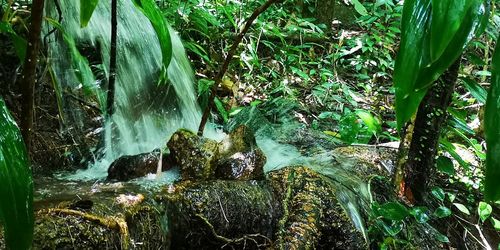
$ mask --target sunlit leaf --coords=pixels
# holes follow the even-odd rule
[[[500,231],[500,221],[492,217],[491,216],[491,220],[493,227],[496,229],[494,230]]]
[[[80,0],[80,24],[82,28],[87,26],[96,7],[99,1],[100,0]]]
[[[469,209],[464,205],[459,203],[453,203],[453,204],[458,210],[467,215],[470,215]]]
[[[369,112],[364,110],[356,110],[356,112],[355,112],[357,115],[363,122],[368,128],[369,132],[376,134],[381,131],[381,126],[380,121]]]
[[[427,213],[427,210],[429,210],[425,207],[415,207],[410,210],[411,216],[412,214],[417,221],[417,222],[422,223],[426,223],[430,219]]]
[[[476,0],[432,0],[432,13],[430,51],[432,63],[433,62],[440,58],[452,40],[459,29],[468,11]]]
[[[485,197],[487,201],[495,201],[500,199],[500,122],[500,43],[497,43],[494,55],[492,59],[492,69],[493,75],[491,79],[491,84],[485,109],[485,115],[484,119],[485,129],[485,134],[487,146],[486,168],[485,181]]]
[[[356,11],[357,12],[361,15],[363,16],[368,15],[368,13],[366,9],[363,4],[358,1],[360,0],[351,0],[349,1],[353,4]]]
[[[30,166],[26,149],[19,130],[14,120],[9,113],[4,102],[0,97],[0,195],[1,199],[0,206],[0,221],[4,226],[7,249],[30,249],[33,236],[34,217],[32,204],[33,202],[33,185]]]
[[[484,202],[480,202],[478,208],[478,213],[482,222],[486,221],[491,214],[492,212],[492,208],[489,204]]]

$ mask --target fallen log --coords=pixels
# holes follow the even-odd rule
[[[245,249],[264,249],[268,248],[281,249],[333,248],[352,249],[367,248],[362,235],[352,225],[346,214],[337,202],[334,188],[323,181],[320,175],[304,167],[289,167],[268,174],[267,179],[262,181],[209,180],[201,182],[183,181],[152,194],[122,195],[128,190],[121,190],[114,196],[104,192],[92,194],[87,202],[73,202],[69,201],[48,205],[36,211],[35,233],[33,249],[207,249],[222,248]],[[0,248],[4,248],[3,238],[0,233]]]

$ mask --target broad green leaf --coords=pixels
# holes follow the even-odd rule
[[[479,204],[478,209],[478,215],[479,215],[482,222],[486,221],[487,218],[491,215],[492,211],[492,206],[487,203],[481,201]]]
[[[401,39],[399,51],[395,62],[394,79],[396,94],[396,109],[398,129],[400,129],[405,122],[409,121],[417,109],[421,101],[425,94],[425,91],[417,91],[415,86],[419,73],[426,62],[421,61],[424,50],[425,34],[430,32],[430,27],[429,19],[431,14],[430,10],[431,0],[408,0],[404,2],[401,35]]]
[[[465,162],[462,158],[456,151],[456,147],[446,139],[440,139],[439,142],[442,149],[449,153],[460,165],[462,167],[465,169],[469,169],[470,168],[467,162]]]
[[[80,0],[80,24],[82,28],[86,27],[87,26],[96,7],[99,1],[100,0]]]
[[[373,116],[370,112],[363,110],[356,110],[355,112],[357,115],[363,122],[368,128],[369,132],[376,134],[381,131],[381,125],[379,120]]]
[[[441,57],[459,29],[468,11],[476,0],[432,0],[432,13],[430,50],[431,60],[433,62]]]
[[[435,238],[441,242],[445,243],[449,243],[450,242],[447,236],[446,236],[441,233],[436,229],[430,225],[429,224],[425,224],[426,226],[426,231],[429,235],[433,235]]]
[[[403,205],[401,203],[395,202],[389,202],[377,207],[377,213],[384,218],[387,219],[395,221],[400,221],[404,219],[408,216],[410,215],[410,211]]]
[[[431,6],[431,0],[411,0],[404,2],[400,50],[395,62],[394,81],[396,92],[396,113],[399,130],[410,119],[416,111],[427,91],[438,78],[455,62],[471,39],[475,36],[482,27],[484,19],[487,14],[485,4],[480,0],[469,0],[464,7],[465,12],[458,28],[449,37],[432,39],[433,30],[441,30],[453,25],[455,19],[444,19],[434,16],[439,14],[440,5],[437,1],[433,1]],[[433,9],[437,5],[438,10]]]
[[[33,205],[33,185],[30,166],[26,149],[19,130],[14,120],[8,111],[3,100],[0,97],[0,195],[1,199],[0,206],[0,221],[4,226],[7,249],[30,249],[33,237],[34,217],[32,203]]]
[[[458,210],[467,215],[470,215],[469,209],[464,205],[459,203],[453,203],[453,204]]]
[[[496,231],[500,231],[500,221],[496,219],[493,217],[491,217],[491,222]]]
[[[360,0],[351,0],[349,1],[353,4],[356,11],[357,12],[361,15],[363,16],[368,15],[368,13],[366,9],[363,4],[358,1]]]
[[[453,163],[450,158],[442,156],[439,156],[437,160],[436,161],[437,168],[438,170],[451,176],[455,175],[455,171]]]
[[[438,218],[444,218],[450,216],[452,213],[450,209],[446,207],[442,206],[440,206],[435,210],[434,215],[435,216]]]
[[[484,104],[486,103],[488,92],[480,85],[474,80],[470,78],[462,78],[464,85],[474,98],[476,98],[479,103]]]
[[[403,223],[400,221],[392,221],[389,223],[384,222],[386,221],[381,220],[377,220],[376,222],[377,226],[383,230],[386,235],[395,236],[399,234],[403,229]]]
[[[431,194],[436,198],[441,201],[444,201],[445,197],[445,193],[444,190],[438,187],[436,187],[431,190]]]
[[[491,84],[485,109],[485,116],[484,120],[485,128],[485,134],[487,146],[486,168],[485,181],[485,197],[487,201],[494,201],[500,199],[500,119],[500,43],[497,42],[495,52],[492,59],[492,70],[493,74],[491,80]]]
[[[159,8],[156,4],[154,0],[132,0],[137,8],[148,18],[152,25],[157,35],[160,45],[162,53],[163,71],[164,69],[165,73],[167,68],[170,63],[172,56],[172,40],[171,40],[169,27]]]

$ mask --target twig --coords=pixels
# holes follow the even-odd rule
[[[206,124],[211,111],[214,105],[214,101],[216,96],[216,90],[220,83],[228,68],[229,64],[233,57],[240,43],[245,35],[248,31],[252,24],[259,15],[266,10],[273,4],[283,0],[269,0],[254,11],[247,21],[245,25],[240,32],[236,38],[226,57],[221,69],[216,76],[214,85],[211,88],[211,92],[206,109],[205,109],[199,126],[198,135],[202,136]]]
[[[476,223],[475,227],[478,232],[483,244],[483,247],[485,247],[485,249],[490,250],[492,249],[488,242],[484,236],[480,227]]]

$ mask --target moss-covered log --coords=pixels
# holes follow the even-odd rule
[[[324,248],[359,249],[365,247],[365,242],[361,234],[355,230],[347,216],[338,203],[335,194],[335,189],[322,180],[320,175],[304,167],[289,167],[269,174],[267,180],[257,181],[214,180],[199,182],[183,181],[147,197],[143,195],[109,195],[109,193],[95,193],[90,196],[92,200],[80,200],[76,202],[60,202],[50,205],[44,204],[36,213],[34,249],[212,249],[230,247],[237,249],[295,249]],[[0,234],[0,249],[5,247]]]

